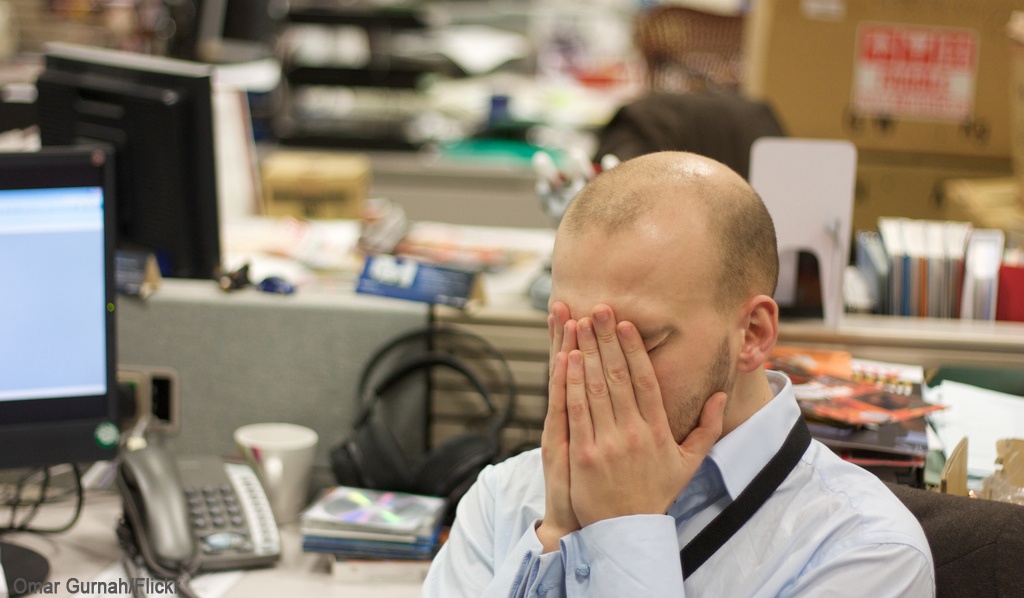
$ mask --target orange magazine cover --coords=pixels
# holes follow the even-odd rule
[[[777,348],[765,364],[766,368],[786,373],[792,381],[795,395],[806,418],[850,426],[878,425],[915,419],[944,407],[926,403],[921,396],[920,386],[897,386],[879,376],[865,376],[863,372],[854,373],[851,355],[847,352],[782,346]]]

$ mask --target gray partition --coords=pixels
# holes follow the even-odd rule
[[[327,452],[349,432],[356,411],[355,388],[362,368],[376,347],[400,332],[427,324],[429,316],[426,304],[337,292],[300,292],[288,296],[265,294],[251,289],[229,293],[221,292],[213,281],[164,280],[160,289],[146,300],[122,296],[118,299],[118,363],[173,368],[179,376],[181,430],[166,443],[176,454],[236,454],[231,431],[244,424],[263,421],[285,421],[310,426],[320,435],[315,482],[327,483]],[[416,397],[402,397],[401,409],[388,409],[407,449],[422,446],[425,441],[426,393]]]

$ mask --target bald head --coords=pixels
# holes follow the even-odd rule
[[[694,154],[682,152],[658,152],[637,157],[597,176],[574,199],[561,222],[558,234],[576,237],[588,232],[599,232],[610,235],[628,234],[646,226],[667,226],[671,230],[671,223],[660,222],[665,206],[682,209],[686,216],[702,224],[718,263],[713,270],[719,273],[717,283],[723,306],[734,305],[756,294],[774,295],[779,270],[777,244],[773,222],[762,200],[743,178],[719,162]]]

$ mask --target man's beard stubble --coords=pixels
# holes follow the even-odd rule
[[[716,355],[708,372],[698,389],[671,407],[666,405],[669,417],[669,423],[677,443],[681,444],[685,438],[698,424],[702,410],[707,400],[717,392],[728,392],[732,387],[735,381],[735,374],[731,362],[728,337],[722,339]]]

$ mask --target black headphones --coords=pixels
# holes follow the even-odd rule
[[[445,497],[449,500],[449,514],[454,513],[454,507],[485,466],[498,460],[500,452],[500,434],[513,414],[517,391],[511,369],[503,355],[487,341],[477,335],[450,327],[428,326],[401,335],[385,344],[369,361],[360,378],[357,397],[360,407],[351,435],[331,452],[333,474],[340,485]],[[383,418],[377,414],[376,405],[388,392],[408,377],[438,367],[446,368],[463,376],[487,405],[490,420],[486,434],[468,432],[455,437],[428,452],[415,463],[410,463]],[[480,370],[450,351],[433,349],[442,338],[458,344],[452,346],[492,359],[500,366],[507,403],[503,409],[498,409]],[[403,351],[425,341],[427,349],[412,350],[410,355],[398,357],[397,363],[383,374],[378,371],[389,357],[392,362]]]

